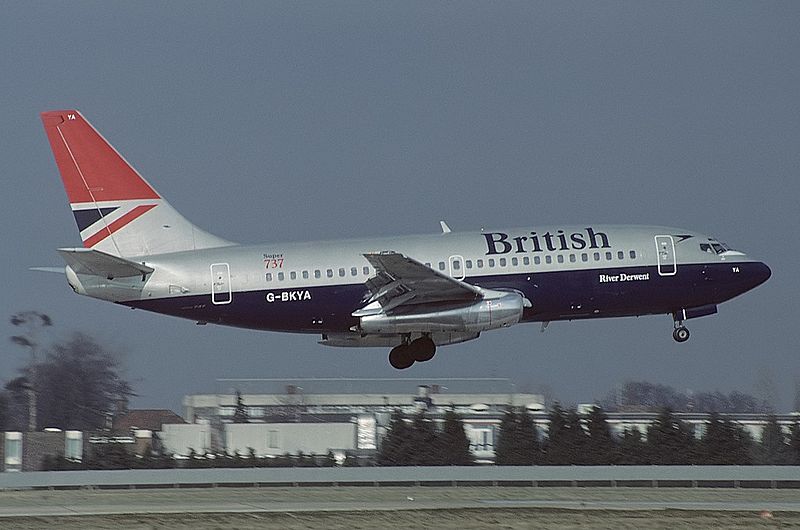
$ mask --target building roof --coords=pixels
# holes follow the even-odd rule
[[[155,431],[161,431],[164,424],[186,424],[185,420],[174,412],[166,409],[136,409],[127,411],[127,413],[117,417],[113,420],[112,430],[116,432],[129,432],[135,429],[139,429]]]

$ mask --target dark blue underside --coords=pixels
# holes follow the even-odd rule
[[[763,264],[755,262],[681,265],[674,276],[660,276],[656,267],[632,267],[537,273],[533,274],[519,273],[477,278],[466,278],[468,282],[488,289],[514,289],[524,293],[534,307],[525,310],[523,321],[545,321],[671,313],[683,309],[721,303],[757,286],[769,277],[769,269]],[[361,306],[367,288],[362,284],[356,285],[326,286],[234,292],[231,304],[213,305],[209,294],[124,302],[128,306],[199,321],[255,329],[290,332],[311,333],[346,331],[359,322],[350,314]],[[621,273],[628,275],[649,274],[649,280],[614,281],[600,282],[600,275],[617,275]],[[301,293],[298,300],[279,301],[283,292]],[[311,300],[303,300],[302,292],[308,290]],[[275,301],[267,302],[269,292],[275,297]]]

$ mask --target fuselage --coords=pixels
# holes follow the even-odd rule
[[[396,251],[458,280],[487,289],[517,291],[531,302],[522,315],[521,322],[564,320],[672,313],[717,305],[755,287],[770,277],[769,267],[739,251],[731,250],[708,236],[681,229],[663,227],[586,225],[580,226],[530,227],[487,231],[304,243],[274,243],[206,249],[134,258],[156,270],[144,283],[132,278],[107,281],[85,293],[133,307],[208,323],[275,331],[307,333],[343,333],[357,328],[359,319],[351,314],[365,305],[366,281],[376,273],[363,254]]]

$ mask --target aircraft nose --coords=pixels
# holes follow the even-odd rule
[[[748,265],[747,270],[747,277],[748,289],[752,289],[767,281],[772,274],[772,270],[764,263],[759,261]]]
[[[757,262],[753,267],[751,273],[751,277],[753,281],[753,287],[757,286],[767,281],[771,276],[771,270],[766,264],[762,262]]]

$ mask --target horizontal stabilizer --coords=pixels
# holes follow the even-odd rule
[[[145,265],[105,253],[97,250],[81,248],[63,248],[58,250],[59,253],[73,271],[78,274],[94,275],[108,278],[140,276],[152,273],[154,269]]]
[[[59,267],[30,267],[29,270],[39,272],[44,272],[61,274],[65,274],[65,270],[63,266]]]

